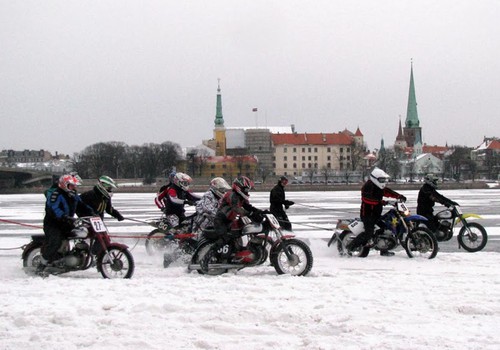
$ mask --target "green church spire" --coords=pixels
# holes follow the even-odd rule
[[[224,121],[222,113],[222,102],[220,84],[220,79],[218,79],[217,99],[216,104],[216,106],[215,127],[224,127]]]
[[[415,128],[419,127],[419,122],[417,110],[417,104],[415,94],[415,90],[413,74],[413,66],[411,61],[411,69],[410,82],[408,99],[407,112],[406,120],[405,125],[408,128]]]

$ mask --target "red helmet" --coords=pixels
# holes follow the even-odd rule
[[[69,194],[70,195],[75,195],[77,186],[79,184],[79,180],[72,175],[62,175],[59,179],[58,183],[58,187]]]
[[[234,180],[232,185],[232,189],[239,194],[244,198],[248,200],[249,195],[248,193],[250,189],[253,189],[254,185],[253,181],[251,181],[248,177],[244,176],[239,176]]]

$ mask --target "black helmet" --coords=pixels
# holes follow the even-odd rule
[[[436,189],[437,189],[438,185],[438,179],[435,175],[431,174],[427,174],[424,178],[424,182],[430,186]]]
[[[244,198],[248,200],[249,194],[248,195],[249,190],[253,188],[254,186],[253,182],[247,177],[245,176],[239,176],[234,180],[232,185],[232,189],[242,196]]]

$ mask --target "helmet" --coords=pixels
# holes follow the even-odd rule
[[[183,190],[188,191],[190,185],[192,181],[192,178],[188,175],[184,173],[180,172],[177,172],[173,177],[173,183],[177,186],[181,188]]]
[[[377,167],[375,168],[374,168],[370,175],[371,180],[375,185],[381,189],[384,189],[386,185],[390,178],[390,176],[384,171]]]
[[[285,176],[281,176],[279,181],[284,185],[288,184],[288,178]]]
[[[77,185],[79,186],[83,184],[82,178],[79,176],[77,172],[70,172],[69,175],[72,175],[77,181]]]
[[[221,198],[224,194],[226,192],[231,189],[231,187],[227,182],[226,180],[220,177],[216,177],[211,180],[210,185],[210,189],[214,194],[216,197]]]
[[[434,188],[437,189],[438,185],[438,179],[435,175],[431,174],[427,174],[424,178],[424,182]]]
[[[248,200],[249,196],[248,193],[250,189],[253,189],[254,185],[253,183],[248,177],[244,176],[239,176],[234,180],[232,185],[232,189],[239,194],[245,199]]]
[[[77,186],[79,182],[74,176],[67,174],[66,175],[62,175],[59,179],[58,183],[58,187],[60,188],[67,193],[71,197],[77,194],[76,193]]]
[[[176,173],[177,172],[173,171],[168,175],[168,179],[170,183],[173,183],[174,178],[176,174]]]
[[[98,181],[97,186],[96,186],[99,191],[104,197],[109,198],[112,196],[112,191],[117,187],[114,180],[108,176],[104,175],[98,179]]]

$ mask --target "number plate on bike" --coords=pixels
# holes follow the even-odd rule
[[[269,224],[270,222],[272,228],[277,229],[281,228],[279,223],[275,216],[272,214],[265,214],[265,215],[269,221]]]
[[[90,220],[92,226],[95,232],[106,232],[106,228],[101,218],[99,217],[92,217]]]
[[[463,213],[460,207],[459,206],[455,206],[455,209],[458,215],[462,215]]]

